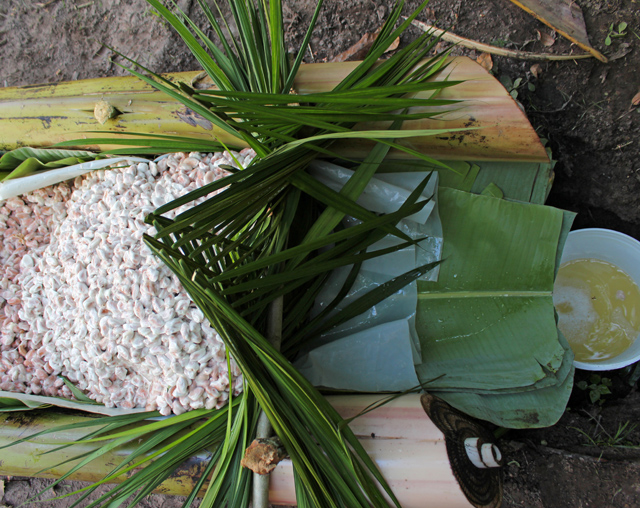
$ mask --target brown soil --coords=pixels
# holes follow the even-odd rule
[[[516,95],[540,135],[549,139],[557,163],[555,184],[548,204],[579,212],[575,226],[613,228],[640,239],[640,107],[632,107],[632,99],[640,90],[640,2],[636,0],[576,0],[583,10],[591,44],[610,57],[609,64],[588,60],[541,63],[541,72],[536,78],[531,70],[532,62],[494,57],[493,73],[505,83],[523,78]],[[629,370],[601,374],[612,380],[612,394],[604,396],[604,403],[591,404],[586,391],[575,388],[570,407],[558,424],[548,429],[507,433],[500,442],[506,457],[504,507],[640,507],[640,429],[634,426],[640,419],[640,396],[637,383],[629,383]],[[156,71],[194,70],[198,66],[185,47],[143,0],[3,0],[0,5],[0,87],[125,74],[109,60],[111,52],[100,43],[116,48]],[[538,52],[567,53],[578,50],[560,37],[548,48],[537,39],[536,29],[549,35],[552,31],[506,0],[433,0],[421,19],[435,23],[465,37],[510,48]],[[307,61],[321,61],[346,50],[365,33],[376,30],[392,4],[391,0],[326,0]],[[291,48],[300,43],[315,0],[288,0],[284,5]],[[43,480],[14,479],[7,482],[4,503],[15,507],[44,485]],[[614,39],[610,47],[603,44],[610,25],[627,22],[626,35]],[[168,508],[181,505],[177,499],[153,496],[147,506]],[[195,19],[202,21],[195,0],[178,0],[178,4]],[[63,508],[68,502],[45,501],[44,506]],[[577,380],[589,380],[589,373],[577,372]],[[470,50],[455,50],[473,57],[479,56]],[[406,40],[418,34],[413,28]],[[624,435],[614,438],[621,427]]]
[[[4,497],[0,506],[15,507],[21,506],[34,496],[49,486],[53,480],[37,478],[13,477],[4,477],[5,488]],[[54,499],[80,488],[86,484],[79,482],[64,482],[43,494],[40,505],[49,508],[66,508],[72,504],[71,498],[61,499]],[[177,496],[151,495],[144,499],[138,506],[142,508],[180,508],[184,502],[185,498]],[[80,506],[85,506],[96,500],[102,495],[109,491],[110,486],[106,485],[100,488]],[[28,506],[39,506],[36,504],[28,504]]]

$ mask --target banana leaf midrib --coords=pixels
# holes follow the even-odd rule
[[[418,293],[418,299],[425,300],[436,298],[441,299],[442,295],[446,295],[446,299],[473,298],[518,297],[551,297],[553,293],[552,290],[539,291],[537,290],[479,290],[457,291],[450,291],[445,288],[430,291],[426,285],[424,282],[424,286],[421,286],[421,290],[430,292],[422,293]]]

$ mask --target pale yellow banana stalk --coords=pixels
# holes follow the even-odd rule
[[[237,139],[221,131],[179,103],[134,77],[110,77],[72,82],[0,89],[0,149],[7,150],[23,146],[42,147],[74,139],[94,137],[107,137],[114,132],[134,132],[183,136],[208,139],[215,137],[226,144],[237,144]],[[436,118],[404,122],[403,129],[450,129],[467,128],[471,130],[443,135],[406,139],[401,142],[415,149],[444,160],[503,160],[548,162],[547,154],[523,112],[499,82],[478,64],[469,58],[456,57],[437,79],[465,82],[441,91],[437,97],[464,101],[454,106],[441,107],[442,111],[454,109]],[[300,94],[330,90],[356,66],[358,62],[303,64],[294,83],[295,91]],[[365,141],[349,140],[339,150],[354,157],[368,153],[371,145]],[[114,118],[97,120],[94,114],[95,107],[103,100],[119,112]],[[196,71],[167,76],[189,83],[199,75]],[[93,149],[108,149],[116,146],[89,146]],[[392,157],[408,157],[403,153],[395,152]],[[98,130],[100,134],[86,134]]]

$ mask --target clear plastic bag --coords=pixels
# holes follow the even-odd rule
[[[417,302],[417,283],[413,282],[358,316],[328,331],[312,343],[307,352],[296,363],[296,367],[315,385],[330,388],[360,391],[400,391],[419,385],[414,367],[420,360],[419,343],[415,329],[415,317]],[[437,174],[433,174],[422,194],[422,199],[432,198],[421,211],[401,221],[397,226],[412,239],[426,238],[417,244],[364,262],[353,285],[345,298],[330,316],[342,309],[361,296],[384,283],[414,268],[440,259],[442,248],[442,229],[437,210]],[[357,202],[374,213],[390,213],[398,210],[413,190],[428,175],[424,173],[386,173],[373,178]],[[353,171],[322,161],[316,161],[312,166],[311,175],[338,192],[352,175]],[[348,266],[334,271],[316,301],[312,314],[317,315],[330,304],[341,289],[352,267]],[[371,251],[401,244],[402,240],[389,235],[367,249]],[[437,280],[437,268],[422,277],[426,280]],[[347,227],[358,222],[352,218],[346,218],[343,222]]]

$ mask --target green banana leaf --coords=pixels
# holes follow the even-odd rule
[[[440,171],[441,185],[477,194],[486,194],[510,199],[538,204],[544,204],[550,191],[553,182],[555,162],[552,157],[551,149],[547,147],[550,163],[487,161],[479,161],[468,163],[470,167],[468,179],[463,182],[457,181],[455,176],[446,171]],[[541,141],[546,145],[546,139]]]
[[[555,386],[533,391],[508,394],[480,394],[469,392],[432,392],[453,406],[474,417],[491,422],[505,428],[514,428],[518,429],[547,427],[555,424],[563,414],[572,391],[574,369],[571,364],[570,373],[561,384]]]
[[[34,173],[39,170],[55,169],[69,166],[103,157],[88,151],[78,150],[44,149],[40,149],[25,147],[4,153],[0,159],[0,181],[27,176]]]
[[[559,420],[563,413],[572,391],[574,374],[573,355],[568,343],[558,329],[558,336],[559,340],[568,353],[562,368],[558,373],[558,385],[526,392],[514,393],[501,393],[486,394],[467,392],[433,392],[453,406],[459,409],[463,408],[476,418],[491,421],[505,428],[535,428],[553,425]]]
[[[504,426],[528,427],[552,424],[564,410],[571,384],[573,356],[565,341],[559,338],[552,299],[553,284],[562,249],[574,215],[553,208],[441,188],[438,196],[444,234],[444,257],[438,282],[420,281],[417,323],[423,353],[422,364],[416,368],[420,380],[439,378],[431,383],[432,391],[465,412]],[[532,406],[537,412],[535,418],[523,408],[542,397],[545,404]]]
[[[472,162],[456,161],[448,161],[447,165],[453,169],[457,170],[459,173],[455,171],[445,171],[439,172],[439,185],[468,192],[472,191],[480,170],[480,166],[477,164]]]
[[[545,202],[553,181],[553,171],[554,163],[481,161],[442,161],[452,170],[447,170],[419,161],[392,160],[384,164],[379,172],[421,172],[436,169],[439,173],[439,186],[478,194],[491,191],[492,195],[501,197],[497,189],[508,199],[541,204]]]
[[[553,163],[549,164],[522,162],[479,161],[474,163],[479,166],[478,174],[469,192],[476,193],[481,193],[491,184],[497,186],[503,193],[506,198],[539,204],[543,204],[546,200],[553,180]]]
[[[433,384],[438,387],[494,390],[531,385],[546,376],[545,369],[554,372],[559,369],[565,351],[558,342],[551,295],[553,284],[556,253],[564,215],[560,210],[534,205],[528,205],[446,189],[439,193],[439,203],[445,241],[443,259],[438,282],[422,282],[419,287],[419,332],[429,346],[421,368],[428,368],[431,377],[446,375]],[[468,376],[470,365],[460,366],[460,343],[474,346],[473,376]],[[519,336],[518,353],[519,361],[514,361],[512,348],[503,344],[506,337],[510,337]]]
[[[492,197],[500,198],[500,199],[504,197],[504,193],[503,192],[496,184],[492,183],[490,183],[479,193],[482,195],[484,195]]]

